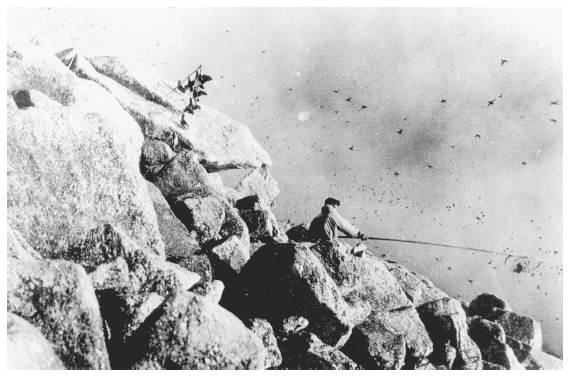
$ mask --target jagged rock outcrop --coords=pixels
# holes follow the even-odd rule
[[[435,351],[446,349],[444,345],[448,344],[456,350],[456,356],[453,362],[453,369],[482,369],[482,359],[480,350],[475,343],[469,336],[466,315],[458,301],[452,298],[445,298],[440,300],[426,303],[418,307],[417,310],[423,323],[427,330],[433,343],[434,349],[431,359],[445,359],[445,356]],[[434,365],[438,365],[437,363],[432,361]]]
[[[162,141],[154,139],[146,138],[143,143],[140,161],[140,169],[141,173],[146,179],[150,179],[167,163],[176,156],[176,154],[169,145]]]
[[[250,256],[249,251],[241,242],[236,236],[232,236],[226,240],[222,243],[212,248],[211,252],[217,255],[221,260],[225,262],[237,272],[239,273],[244,265],[249,260]]]
[[[270,242],[285,242],[288,240],[286,234],[282,232],[275,216],[258,195],[252,195],[237,200],[235,205],[238,210],[240,216],[247,225],[251,242],[259,241],[265,243]]]
[[[351,255],[348,251],[348,246],[338,241],[329,241],[313,245],[310,249],[326,269],[327,273],[331,276],[344,295],[350,292],[371,304],[372,312],[387,311],[404,307],[412,306],[395,277],[391,274],[382,261],[374,257],[368,258],[362,258]]]
[[[328,370],[355,370],[362,369],[354,362],[340,351],[324,343],[314,334],[305,331],[297,333],[290,333],[285,337],[280,339],[279,343],[283,354],[283,364],[277,369],[296,370],[305,370],[309,369]]]
[[[213,194],[224,195],[224,188],[214,176],[210,175],[200,163],[196,154],[187,150],[183,150],[167,163],[151,179],[155,186],[158,187],[166,199],[169,200],[179,196],[191,193],[195,194],[201,197],[205,197]]]
[[[109,224],[104,224],[94,229],[79,242],[69,249],[65,257],[69,260],[82,265],[89,274],[97,273],[99,268],[112,263],[113,268],[105,268],[104,271],[112,273],[107,279],[99,273],[97,278],[106,280],[105,289],[112,289],[122,293],[147,293],[154,292],[164,296],[180,291],[187,290],[200,280],[200,276],[173,263],[167,262],[137,245],[121,230]],[[117,267],[116,260],[122,260],[123,269]],[[121,279],[116,279],[118,274]]]
[[[7,370],[62,370],[66,369],[63,363],[54,351],[53,347],[50,343],[42,334],[39,330],[26,320],[14,314],[7,312]]]
[[[303,223],[289,229],[286,233],[287,237],[288,235],[289,240],[296,242],[305,242],[310,241],[309,238],[308,232],[309,228],[309,224],[307,223]]]
[[[7,140],[7,162],[9,169],[7,180],[7,219],[12,228],[19,231],[37,252],[47,258],[55,258],[88,230],[102,223],[111,223],[122,226],[126,233],[138,243],[153,250],[158,255],[163,255],[164,249],[158,230],[155,214],[138,168],[138,162],[143,138],[138,126],[109,93],[94,83],[78,79],[54,56],[37,47],[13,47],[8,47],[8,92],[28,90],[32,99],[42,98],[42,105],[20,109],[10,95],[8,99]]]
[[[263,319],[257,318],[252,319],[245,319],[244,323],[262,342],[267,352],[264,366],[266,369],[273,368],[280,366],[282,362],[282,355],[277,343],[277,340],[274,333],[273,328],[269,322]]]
[[[468,322],[469,327],[468,331],[469,335],[480,349],[484,361],[498,365],[508,370],[524,370],[525,368],[520,364],[511,348],[506,343],[506,335],[501,325],[478,317],[473,317]]]
[[[307,331],[314,333],[324,342],[334,347],[341,347],[350,335],[352,328],[363,321],[370,313],[370,305],[363,302],[349,304],[342,296],[341,292],[322,264],[310,250],[302,245],[290,244],[275,244],[265,246],[256,252],[242,269],[239,280],[244,294],[234,303],[233,311],[246,318],[264,318],[269,320],[274,326],[289,316],[303,316],[310,322]]]
[[[384,263],[392,275],[396,278],[406,295],[416,308],[428,302],[436,301],[448,297],[448,295],[435,286],[430,280],[423,276],[409,271],[399,264],[391,261],[385,261]]]
[[[107,335],[107,344],[113,368],[120,362],[126,352],[126,342],[133,334],[145,321],[164,301],[165,297],[153,292],[137,294],[121,295],[109,290],[98,291],[98,299],[101,304],[101,310],[103,318],[105,318]]]
[[[411,307],[382,312],[375,312],[353,330],[353,334],[347,343],[341,350],[359,364],[368,369],[401,369],[406,361],[408,369],[412,369],[431,354],[433,346],[430,338],[416,311]]]
[[[225,218],[225,206],[220,197],[212,195],[204,197],[191,193],[175,197],[171,202],[171,207],[176,215],[186,227],[192,236],[202,245],[209,241],[217,239]]]
[[[209,171],[215,171],[233,168],[260,168],[264,165],[272,165],[271,160],[266,152],[253,137],[247,127],[201,103],[201,110],[196,112],[191,116],[184,117],[185,124],[181,124],[182,110],[188,103],[188,97],[178,91],[170,92],[175,85],[168,83],[148,67],[142,66],[138,62],[123,58],[115,57],[84,57],[74,50],[60,53],[60,59],[65,62],[76,59],[72,69],[83,77],[97,83],[109,91],[132,117],[138,122],[145,137],[163,141],[170,145],[169,141],[176,138],[180,145],[197,153]]]
[[[129,346],[131,357],[129,361],[134,369],[263,369],[266,352],[261,340],[245,327],[241,321],[232,314],[209,300],[189,292],[184,292],[170,297],[137,332],[131,339]],[[170,339],[166,343],[163,339]]]
[[[200,246],[198,242],[189,232],[182,222],[175,216],[166,200],[159,189],[150,182],[146,181],[148,192],[152,201],[157,217],[157,221],[160,234],[165,246],[165,255],[168,260],[180,260],[194,254],[200,250]]]
[[[16,314],[33,324],[53,346],[57,355],[68,369],[110,369],[109,360],[103,332],[103,323],[94,290],[84,269],[79,265],[65,261],[26,261],[8,257],[7,300],[7,308],[9,312]]]
[[[225,207],[225,217],[219,232],[219,237],[222,239],[226,239],[232,236],[236,236],[245,248],[249,250],[251,246],[249,232],[248,227],[244,220],[240,216],[238,210],[224,203]]]
[[[184,258],[176,262],[180,266],[184,268],[189,271],[196,273],[201,276],[200,282],[207,282],[212,281],[213,273],[212,266],[208,257],[202,253],[198,255],[192,255]]]
[[[525,343],[506,335],[506,343],[513,351],[518,361],[528,370],[563,370],[563,364],[562,360],[536,349]]]
[[[272,177],[267,166],[264,165],[260,168],[254,170],[242,179],[235,188],[238,194],[238,199],[249,196],[258,195],[263,204],[267,208],[271,208],[275,207],[274,199],[280,192],[277,182]]]
[[[484,318],[497,323],[501,325],[507,335],[515,339],[517,339],[529,345],[536,350],[542,350],[542,332],[540,323],[530,317],[506,310],[494,308],[493,311],[486,316]]]
[[[468,309],[465,313],[469,316],[482,316],[484,317],[489,315],[493,312],[494,308],[502,309],[506,311],[512,311],[511,306],[505,301],[500,298],[496,295],[492,293],[482,293],[470,302]]]

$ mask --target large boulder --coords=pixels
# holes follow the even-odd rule
[[[337,241],[328,241],[313,245],[310,250],[323,265],[328,273],[339,287],[344,296],[351,292],[371,304],[373,312],[389,311],[394,309],[412,306],[398,282],[382,261],[374,257],[359,258],[349,253],[347,245]]]
[[[529,345],[506,335],[506,343],[513,351],[518,361],[528,370],[563,370],[563,364],[562,360],[534,348]]]
[[[496,308],[484,318],[500,324],[503,328],[507,336],[517,339],[529,345],[536,350],[542,350],[542,332],[540,323],[530,317],[519,314],[511,311]]]
[[[508,370],[517,370],[526,369],[518,361],[512,349],[506,343],[506,335],[501,325],[478,317],[473,317],[469,322],[469,327],[468,332],[470,336],[480,349],[483,359],[488,362],[499,365]]]
[[[243,296],[237,298],[230,309],[244,318],[266,318],[274,325],[282,323],[283,319],[293,316],[302,316],[309,320],[307,331],[314,333],[324,342],[334,347],[341,347],[347,340],[353,327],[363,321],[370,313],[370,305],[360,300],[347,302],[333,279],[329,276],[325,268],[312,251],[304,246],[297,244],[273,244],[264,246],[256,252],[242,269],[239,276]]]
[[[270,209],[264,209],[262,210],[240,210],[239,213],[240,217],[244,220],[247,225],[250,236],[250,240],[254,242],[256,241],[267,242],[285,242],[288,240],[286,235],[281,232],[276,218]]]
[[[267,166],[264,165],[260,168],[254,170],[243,178],[238,184],[235,189],[236,189],[241,197],[245,197],[254,195],[258,195],[266,207],[270,208],[274,207],[274,199],[280,192],[277,182],[272,177]]]
[[[225,216],[226,206],[219,196],[212,195],[203,197],[192,193],[175,197],[171,202],[173,211],[190,232],[191,236],[197,240],[200,245],[202,245],[209,241],[219,239],[218,235],[224,222]]]
[[[277,340],[274,333],[273,328],[267,320],[258,318],[248,319],[243,321],[247,328],[249,328],[262,342],[267,352],[266,355],[264,367],[267,369],[277,367],[282,364],[282,355],[277,343]]]
[[[210,175],[200,163],[198,155],[187,150],[182,150],[150,179],[160,190],[166,199],[170,200],[178,196],[190,193],[203,197],[213,194],[224,195],[224,189],[215,176]]]
[[[177,155],[168,144],[162,141],[154,139],[146,138],[143,144],[140,163],[141,174],[147,179],[151,178],[167,163]]]
[[[508,311],[512,311],[511,306],[507,302],[500,298],[496,295],[492,293],[482,293],[472,300],[466,312],[467,316],[481,316],[485,317],[493,312],[494,308],[502,309]]]
[[[106,327],[106,338],[112,369],[120,368],[124,359],[129,352],[128,348],[126,344],[128,340],[134,333],[147,319],[164,301],[164,297],[156,293],[128,294],[118,294],[116,291],[110,290],[97,291],[97,297],[99,301],[101,309],[101,313],[105,321]]]
[[[104,224],[94,229],[85,235],[84,239],[77,243],[65,253],[65,258],[81,265],[99,281],[103,281],[106,289],[112,289],[122,293],[134,294],[132,293],[154,292],[164,296],[180,291],[187,290],[200,280],[200,276],[177,265],[166,261],[135,244],[123,231],[109,224]],[[124,260],[118,265],[117,260]],[[106,278],[105,273],[111,274]],[[103,266],[103,272],[99,269]]]
[[[175,263],[191,272],[197,273],[201,277],[200,282],[207,282],[212,281],[213,273],[212,266],[208,257],[204,254],[194,254],[186,257]]]
[[[7,342],[6,346],[7,352],[7,370],[61,370],[66,369],[63,363],[54,351],[53,347],[50,343],[42,334],[39,330],[26,320],[14,314],[7,312]]]
[[[283,364],[277,369],[296,370],[355,370],[362,369],[353,361],[339,350],[324,343],[314,334],[307,332],[300,332],[298,333],[292,333],[285,337],[280,339],[279,343],[282,350],[283,358]]]
[[[250,257],[249,251],[236,236],[232,236],[220,244],[212,248],[211,252],[219,257],[223,261],[230,265],[235,271],[239,273]]]
[[[244,220],[241,218],[237,209],[232,207],[224,202],[225,206],[225,217],[219,232],[219,236],[223,239],[232,236],[236,236],[241,242],[245,248],[249,250],[251,246],[250,241],[250,237],[248,227]]]
[[[85,59],[77,51],[69,50],[59,56],[64,61],[75,61],[71,69],[81,77],[94,81],[109,91],[139,124],[145,136],[166,142],[175,137],[181,145],[196,152],[209,171],[214,171],[235,168],[259,168],[263,165],[271,165],[271,160],[266,152],[253,137],[248,128],[215,110],[202,104],[200,110],[182,120],[182,110],[188,103],[188,95],[175,90],[171,91],[175,84],[167,82],[150,68],[132,60],[115,57],[89,57]]]
[[[226,310],[207,299],[187,291],[170,297],[137,332],[130,340],[131,360],[126,360],[135,369],[263,369],[266,355],[265,349],[260,339],[247,329],[239,319]]]
[[[148,191],[156,212],[158,227],[165,246],[165,254],[167,259],[177,261],[192,255],[200,250],[200,245],[180,220],[175,216],[166,200],[159,189],[153,183],[146,181]]]
[[[236,201],[235,206],[238,210],[239,215],[246,223],[250,234],[250,238],[252,242],[260,241],[265,243],[270,242],[287,242],[288,238],[285,232],[265,201],[258,194],[244,197]]]
[[[375,321],[373,316],[360,324],[354,329],[350,338],[341,350],[348,356],[364,369],[371,370],[379,369],[396,370],[401,369],[404,363],[406,352],[406,343],[403,334],[390,332],[380,321]]]
[[[33,324],[53,346],[57,355],[68,369],[110,369],[109,360],[103,330],[103,324],[95,292],[85,271],[81,266],[65,261],[25,261],[8,257],[7,300],[7,309]]]
[[[309,228],[309,224],[307,223],[303,223],[289,229],[286,233],[287,237],[288,235],[289,240],[296,242],[306,242],[310,241],[309,232],[308,234]]]
[[[384,263],[390,272],[396,279],[404,291],[406,295],[416,308],[428,302],[435,301],[448,297],[448,295],[435,286],[429,279],[421,275],[411,272],[401,265],[395,262],[389,261],[385,261]]]
[[[384,312],[375,312],[353,330],[353,334],[341,351],[367,369],[401,369],[404,365],[408,369],[413,369],[416,365],[420,365],[431,352],[433,348],[431,340],[415,309],[411,307]]]
[[[155,214],[139,171],[138,164],[143,137],[137,124],[119,105],[112,96],[96,84],[77,78],[54,56],[38,48],[18,48],[8,47],[8,92],[28,91],[31,99],[39,104],[20,109],[17,102],[10,95],[7,105],[7,161],[8,165],[7,188],[7,219],[12,228],[19,231],[35,250],[47,258],[55,258],[86,231],[102,223],[119,224],[138,244],[151,248],[157,255],[163,255],[164,246],[160,238]]]
[[[441,359],[446,358],[435,351],[445,349],[445,345],[448,344],[457,350],[457,355],[453,363],[453,369],[482,369],[482,360],[481,353],[475,342],[468,336],[468,328],[466,315],[461,306],[460,302],[452,298],[445,298],[440,300],[429,302],[418,307],[417,311],[429,334],[434,346],[434,352],[431,357]]]

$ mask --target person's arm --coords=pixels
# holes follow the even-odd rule
[[[334,213],[334,218],[337,224],[338,229],[348,236],[353,237],[357,237],[360,233],[360,231],[349,222],[343,218],[337,213]]]

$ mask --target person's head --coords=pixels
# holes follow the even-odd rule
[[[340,206],[340,201],[330,197],[325,200],[325,205],[331,205],[335,208],[338,208],[336,207]]]

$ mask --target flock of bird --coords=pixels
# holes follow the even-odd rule
[[[361,195],[366,200],[366,193],[371,194],[370,200],[377,195],[375,188],[364,183],[362,186],[356,188],[357,195]],[[496,101],[503,98],[503,92],[491,100],[488,100],[485,107],[496,106]],[[400,205],[401,201],[399,197],[393,199],[389,199],[384,202],[387,205]],[[483,210],[473,217],[477,220],[476,224],[482,223],[485,217]],[[382,198],[385,194],[398,196],[398,189],[388,192],[385,190],[377,196]],[[341,178],[339,173],[335,172],[332,177],[330,185],[334,186],[334,182],[339,180]],[[344,101],[351,104],[354,103],[354,97],[351,95],[343,97]],[[405,137],[405,131],[403,127],[394,132],[402,137]],[[335,94],[341,94],[343,89],[337,88],[330,90]],[[496,262],[494,266],[492,260],[487,263],[495,269],[501,264]],[[354,143],[347,148],[350,152],[356,152]],[[361,111],[368,108],[368,106],[362,104],[357,106],[359,106],[358,111]],[[550,106],[555,106],[559,104],[559,100],[554,100],[549,103]],[[476,283],[476,278],[466,278],[469,283],[472,284]],[[480,140],[482,139],[482,135],[480,133],[476,133],[473,137]],[[510,61],[506,59],[501,59],[500,62],[501,66]],[[444,105],[448,103],[448,99],[441,99],[440,104]],[[345,177],[344,178],[357,180],[357,175]],[[395,178],[399,177],[400,173],[396,171],[392,171]],[[313,143],[309,146],[312,148],[318,148],[318,143]],[[450,211],[456,206],[453,202],[453,206],[449,206],[448,210]],[[427,164],[428,169],[433,169],[434,165]],[[327,148],[321,148],[318,152],[325,152]],[[503,251],[506,253],[511,252],[508,247]],[[447,271],[452,271],[452,266],[447,266]],[[339,109],[333,109],[335,114],[339,113]],[[434,258],[440,263],[441,259],[437,257]],[[552,118],[550,121],[555,123],[557,120]],[[379,210],[375,209],[373,213],[377,214]],[[559,269],[559,275],[562,275],[562,269]],[[382,199],[378,199],[378,203],[382,203]],[[524,160],[521,164],[528,165]],[[363,218],[368,218],[365,212]],[[319,109],[323,109],[324,105],[321,105]],[[530,275],[535,277],[535,272]],[[353,198],[349,194],[348,199]],[[404,195],[403,199],[409,199]],[[289,92],[294,89],[289,88]],[[329,153],[334,154],[332,150]],[[413,205],[413,202],[408,205]],[[453,144],[451,148],[455,147]],[[256,101],[258,98],[256,95]],[[407,118],[403,119],[407,121]],[[404,186],[400,185],[400,188]],[[407,205],[405,208],[409,208]],[[437,220],[434,217],[433,220]],[[356,221],[362,221],[361,219]]]

